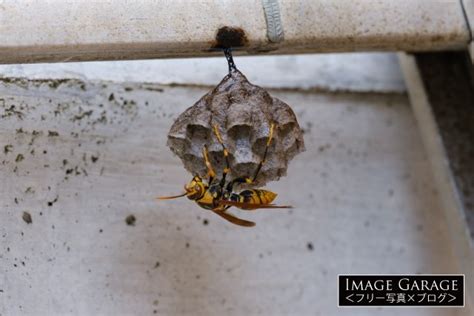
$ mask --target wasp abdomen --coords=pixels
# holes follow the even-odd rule
[[[252,204],[269,204],[276,198],[277,194],[273,192],[266,190],[256,189],[253,189],[249,190],[245,190],[241,192],[240,193],[240,202]]]

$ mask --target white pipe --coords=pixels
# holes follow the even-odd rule
[[[316,52],[397,50],[412,51],[456,49],[467,47],[470,37],[460,0],[312,0],[279,0],[280,17],[285,40],[277,43],[270,42],[267,37],[267,24],[262,1],[254,0],[149,1],[143,0],[105,0],[101,1],[79,0],[47,0],[43,1],[13,0],[2,0],[0,4],[0,63],[54,62],[65,61],[162,58],[185,56],[191,57],[214,55],[218,53],[211,50],[218,29],[225,26],[238,27],[244,31],[247,40],[240,50],[244,53],[253,54],[270,51],[278,54]]]

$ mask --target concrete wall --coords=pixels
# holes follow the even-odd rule
[[[272,88],[271,93],[292,105],[305,131],[306,151],[292,162],[287,176],[268,187],[279,194],[277,202],[296,206],[291,210],[273,210],[235,213],[258,223],[252,230],[233,226],[185,199],[157,202],[153,197],[181,192],[183,185],[190,177],[167,148],[165,136],[174,118],[210,89],[201,85],[215,84],[226,72],[224,59],[200,61],[186,60],[91,64],[3,66],[0,70],[5,75],[44,78],[76,77],[85,79],[37,81],[2,79],[0,83],[0,163],[2,224],[0,228],[0,315],[11,315],[379,315],[451,315],[463,311],[452,309],[337,309],[337,273],[458,273],[457,261],[452,252],[437,194],[415,122],[393,56],[377,54],[236,59],[237,64],[256,83]],[[136,219],[133,225],[125,221],[131,214]],[[306,88],[310,91],[293,91],[283,88]]]

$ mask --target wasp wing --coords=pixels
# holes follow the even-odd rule
[[[284,209],[292,208],[294,207],[287,205],[280,206],[282,205],[268,204],[258,204],[241,202],[224,200],[220,200],[222,201],[219,201],[219,205],[225,205],[234,206],[244,210],[268,209],[279,209],[286,208]]]
[[[250,221],[245,220],[235,217],[233,214],[227,213],[224,211],[226,210],[212,209],[213,212],[222,217],[228,221],[236,225],[247,227],[251,227],[255,226],[255,223]]]

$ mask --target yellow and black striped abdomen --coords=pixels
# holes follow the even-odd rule
[[[240,198],[240,202],[245,203],[260,205],[263,204],[269,204],[276,198],[277,194],[273,192],[266,190],[254,189],[250,189],[252,190],[245,190],[239,193]]]

